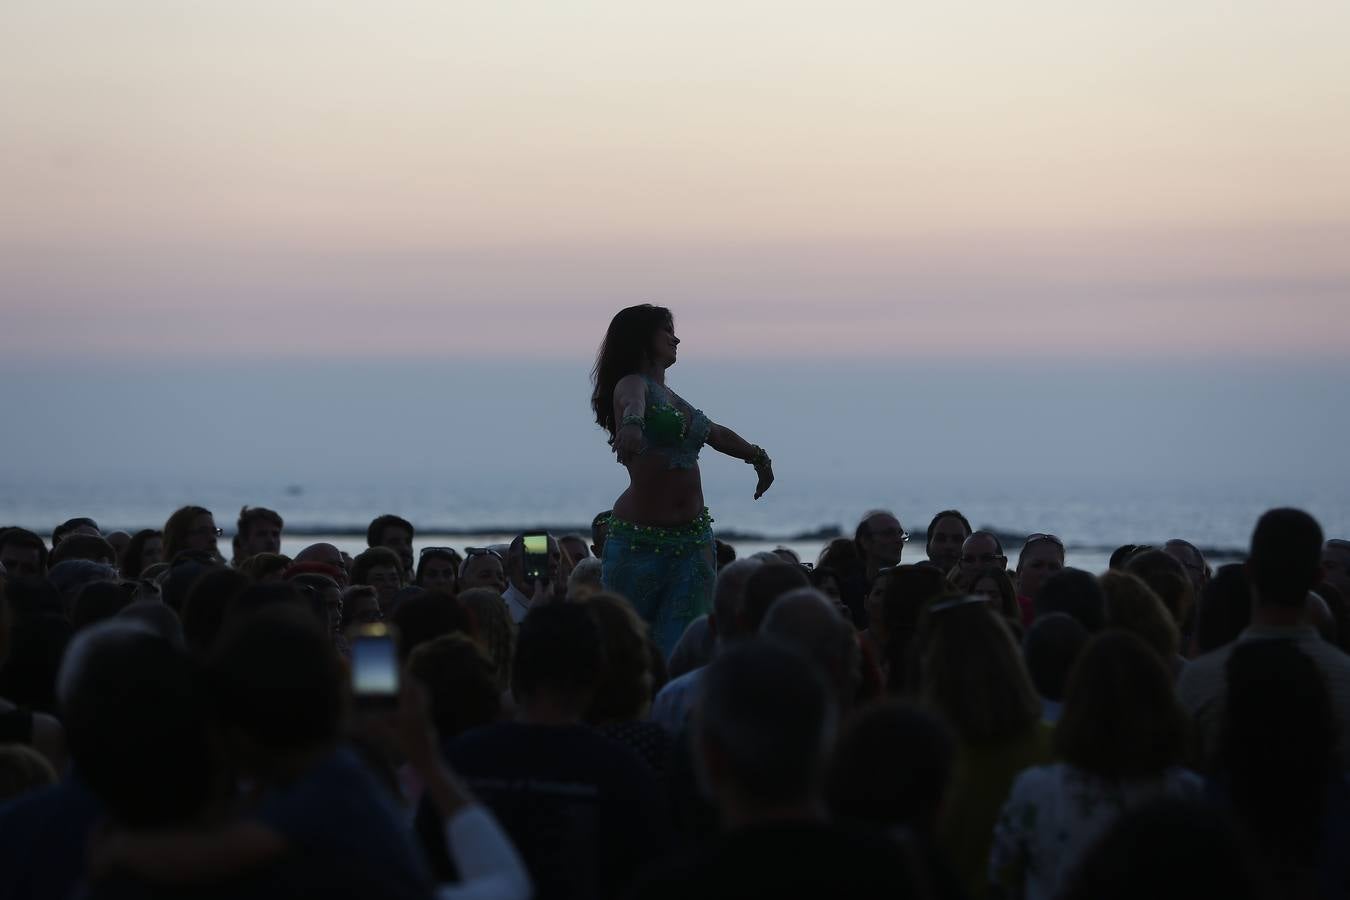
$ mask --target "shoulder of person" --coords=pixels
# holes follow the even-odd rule
[[[1035,796],[1064,780],[1070,774],[1070,767],[1064,763],[1054,762],[1027,767],[1015,776],[1010,792],[1011,797]]]
[[[1216,677],[1220,678],[1220,688],[1226,680],[1222,677],[1228,658],[1231,654],[1233,644],[1229,643],[1210,651],[1189,661],[1181,671],[1177,683],[1177,693],[1182,702],[1186,704],[1188,696],[1206,692],[1212,688]]]

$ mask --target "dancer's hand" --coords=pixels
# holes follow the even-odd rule
[[[643,451],[645,443],[643,431],[634,425],[625,425],[617,432],[613,444],[619,463],[626,465],[636,456]]]
[[[774,482],[774,476],[771,462],[766,462],[755,469],[758,476],[758,482],[754,499],[759,500]]]

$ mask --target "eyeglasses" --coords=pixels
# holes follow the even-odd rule
[[[901,528],[886,528],[869,531],[869,536],[889,538],[894,538],[898,537],[902,543],[907,543],[911,537],[910,533]]]
[[[187,534],[193,536],[201,536],[210,535],[218,538],[223,536],[223,530],[218,527],[204,527],[206,526],[188,530]]]

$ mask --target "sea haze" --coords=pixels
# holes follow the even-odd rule
[[[1208,546],[1241,547],[1258,513],[1275,504],[1297,504],[1316,514],[1330,534],[1350,534],[1350,484],[1344,477],[1344,448],[1350,445],[1350,422],[1339,414],[1350,369],[1327,366],[1113,363],[844,362],[805,358],[799,363],[702,361],[691,350],[670,373],[670,383],[690,401],[772,452],[779,482],[765,499],[754,502],[752,472],[743,464],[706,450],[703,465],[707,498],[720,527],[775,536],[852,523],[870,506],[892,506],[910,529],[921,529],[936,509],[957,505],[976,523],[1015,532],[1050,530],[1083,547],[1183,535]],[[304,362],[246,359],[228,365],[219,361],[8,367],[0,414],[8,424],[0,486],[0,521],[46,530],[69,515],[91,514],[107,527],[158,526],[175,506],[193,501],[214,508],[223,527],[243,503],[273,505],[295,526],[319,532],[360,527],[378,512],[397,511],[427,530],[463,531],[542,523],[579,525],[610,504],[627,482],[587,409],[589,356],[561,361],[513,360],[505,350],[496,360]]]

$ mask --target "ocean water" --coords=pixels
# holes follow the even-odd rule
[[[1123,543],[1159,543],[1174,536],[1190,540],[1219,561],[1240,558],[1259,513],[1274,506],[1296,505],[1317,516],[1328,536],[1350,536],[1350,489],[1282,488],[1272,481],[1167,484],[1085,479],[1020,482],[925,476],[912,471],[881,479],[843,472],[779,472],[777,483],[763,500],[753,501],[753,475],[744,467],[705,467],[704,492],[719,532],[736,534],[733,543],[741,555],[784,544],[811,561],[824,545],[828,529],[850,533],[863,513],[872,508],[890,508],[916,537],[906,550],[907,561],[923,558],[923,532],[936,510],[960,508],[977,528],[989,528],[1005,536],[1010,554],[1029,531],[1060,534],[1068,547],[1070,564],[1093,570],[1103,568],[1112,549]],[[48,537],[54,525],[77,514],[95,518],[105,530],[159,527],[176,507],[190,503],[210,508],[229,539],[239,508],[246,504],[275,508],[286,519],[285,551],[292,552],[322,536],[353,553],[363,548],[365,525],[378,514],[394,512],[412,521],[418,530],[417,546],[495,544],[529,528],[548,527],[558,532],[586,530],[594,513],[607,509],[626,484],[621,469],[610,473],[538,471],[511,478],[477,478],[463,471],[444,476],[393,475],[384,478],[316,479],[282,483],[264,476],[245,481],[125,479],[86,482],[55,479],[0,483],[0,524],[22,525]]]

